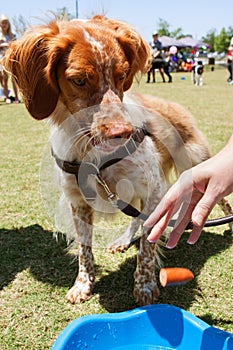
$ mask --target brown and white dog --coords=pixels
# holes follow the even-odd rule
[[[98,16],[89,20],[55,21],[48,24],[30,29],[21,39],[11,43],[4,60],[5,69],[14,76],[22,93],[26,107],[33,118],[40,120],[47,118],[51,126],[51,146],[57,162],[56,166],[60,177],[60,183],[70,207],[79,242],[79,272],[74,285],[67,294],[67,299],[72,303],[86,301],[92,293],[95,279],[92,249],[92,230],[96,211],[111,212],[111,204],[108,200],[106,192],[93,174],[84,171],[81,175],[77,173],[83,163],[100,171],[101,178],[108,186],[112,193],[117,193],[125,201],[134,205],[139,202],[141,210],[147,215],[155,208],[166,190],[170,172],[174,167],[178,174],[185,169],[206,159],[210,156],[207,144],[201,133],[196,127],[193,118],[182,106],[153,97],[136,94],[124,93],[130,88],[137,73],[147,73],[149,66],[150,48],[139,34],[128,24]],[[135,274],[134,296],[137,302],[142,305],[153,303],[159,295],[155,271],[155,259],[157,255],[157,245],[147,243],[148,230],[142,227],[140,246]],[[129,148],[132,139],[137,147],[109,166],[101,168],[102,159],[113,159],[125,146]],[[133,218],[125,236],[129,241],[141,223],[140,218]],[[93,200],[88,199],[82,186],[93,195]],[[145,134],[135,141],[135,136],[140,129]],[[120,249],[116,244],[122,244],[120,240],[111,247],[113,251]]]

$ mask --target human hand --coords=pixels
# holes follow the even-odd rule
[[[229,194],[233,191],[233,159],[232,155],[233,145],[233,136],[228,145],[214,157],[184,172],[179,179],[168,191],[160,203],[144,224],[145,227],[153,227],[148,237],[149,242],[154,242],[158,240],[166,228],[172,216],[180,210],[174,227],[170,234],[167,244],[167,248],[174,248],[178,242],[188,223],[191,219],[193,223],[193,229],[187,242],[193,244],[198,240],[206,220],[211,211],[216,203],[225,196]]]

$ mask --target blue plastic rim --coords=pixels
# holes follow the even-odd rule
[[[233,350],[233,334],[228,333],[211,326],[192,314],[180,308],[170,305],[163,304],[159,305],[150,305],[119,313],[103,314],[84,316],[73,321],[66,327],[58,337],[53,346],[52,350],[135,350]]]

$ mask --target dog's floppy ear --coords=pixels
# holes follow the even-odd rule
[[[115,32],[116,37],[118,40],[130,65],[129,69],[124,85],[124,91],[128,90],[132,84],[134,78],[137,73],[141,72],[142,74],[146,73],[150,69],[151,63],[151,57],[150,48],[146,41],[142,37],[141,35],[134,30],[131,26],[124,22],[112,20],[110,19],[106,19],[108,27],[112,28]]]
[[[19,40],[12,42],[4,57],[3,64],[7,72],[11,73],[16,81],[23,96],[25,104],[30,114],[36,119],[43,119],[49,116],[53,111],[56,106],[59,95],[59,88],[56,81],[56,71],[55,66],[63,50],[53,43],[59,34],[59,27],[54,21],[49,24],[50,25],[35,27],[30,30]]]

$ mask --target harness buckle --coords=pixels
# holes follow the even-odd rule
[[[98,172],[95,176],[96,180],[104,189],[107,195],[108,199],[112,204],[115,208],[119,209],[118,203],[118,199],[119,199],[117,195],[112,192],[111,191],[108,186],[104,179],[103,180],[99,173]]]

